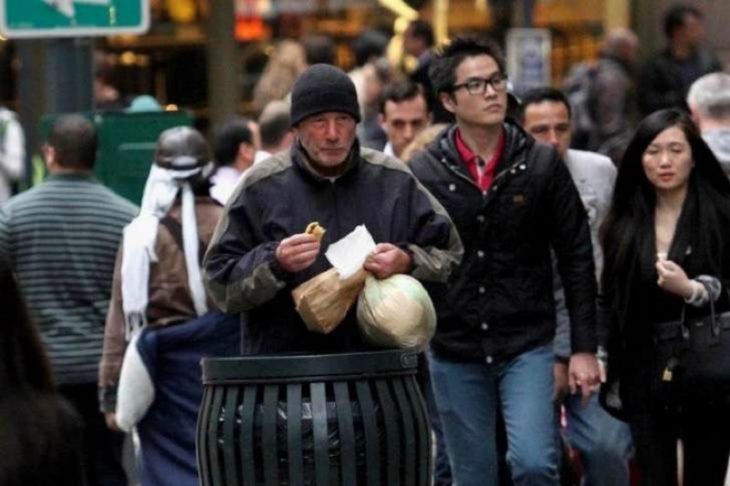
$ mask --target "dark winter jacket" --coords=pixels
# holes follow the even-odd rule
[[[291,292],[297,286],[331,267],[323,254],[328,245],[341,239],[360,225],[365,225],[377,243],[392,243],[411,253],[413,261],[412,276],[423,281],[446,281],[461,259],[462,246],[454,226],[443,208],[418,182],[402,162],[376,151],[358,147],[356,142],[346,172],[332,181],[315,173],[301,148],[279,154],[251,168],[235,191],[219,224],[205,259],[206,284],[212,297],[226,313],[243,313],[244,330],[243,339],[246,354],[292,352],[342,352],[367,348],[358,331],[353,308],[343,322],[328,336],[309,332],[295,310]],[[303,232],[312,221],[318,221],[326,230],[320,255],[310,268],[294,274],[284,273],[275,260],[275,251],[281,239]]]
[[[571,345],[573,352],[594,352],[596,347],[595,326],[595,308],[596,286],[590,233],[587,218],[577,190],[565,165],[551,147],[538,144],[517,125],[507,121],[504,126],[506,137],[505,151],[497,166],[495,179],[489,190],[483,193],[473,180],[460,160],[453,141],[455,128],[444,131],[425,151],[416,155],[410,166],[416,176],[446,208],[457,228],[464,244],[464,258],[449,287],[429,285],[439,317],[436,335],[432,342],[432,350],[439,356],[458,361],[503,361],[551,341],[555,331],[555,317],[550,250],[552,245],[557,256],[559,272],[564,284],[571,324]]]

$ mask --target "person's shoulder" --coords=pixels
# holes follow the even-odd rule
[[[567,161],[588,165],[601,171],[614,173],[616,172],[616,168],[610,158],[604,155],[595,152],[573,149],[569,149],[566,157]]]
[[[127,199],[123,197],[110,188],[99,182],[95,186],[95,190],[108,201],[105,203],[106,211],[113,213],[120,214],[129,218],[130,220],[136,216],[139,212],[139,207]]]
[[[360,158],[367,164],[398,172],[410,173],[410,171],[405,163],[400,160],[381,151],[365,147],[360,147]]]
[[[437,133],[434,139],[430,142],[422,149],[415,151],[407,164],[415,174],[421,169],[441,160],[445,158],[445,151],[444,147],[448,145],[448,139],[453,132],[455,126],[451,125],[444,128]]]
[[[238,187],[249,187],[259,183],[273,176],[289,169],[293,166],[291,150],[287,150],[272,155],[257,163],[252,166],[244,173]]]
[[[40,184],[27,189],[11,197],[4,203],[2,205],[2,210],[16,209],[42,196],[42,192],[43,184]]]

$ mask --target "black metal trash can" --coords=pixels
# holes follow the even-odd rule
[[[210,359],[203,360],[204,397],[198,422],[197,451],[201,482],[205,486],[301,485],[426,486],[430,484],[431,466],[431,435],[424,402],[415,379],[418,356],[415,351],[390,351],[326,355],[287,355]]]

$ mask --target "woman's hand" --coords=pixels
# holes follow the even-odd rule
[[[658,279],[657,283],[659,287],[666,291],[686,299],[693,295],[694,289],[694,285],[701,285],[696,282],[694,282],[688,278],[684,270],[677,264],[672,261],[659,259],[656,264]]]

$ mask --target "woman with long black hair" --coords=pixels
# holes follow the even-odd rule
[[[717,161],[687,114],[678,109],[657,111],[643,120],[629,144],[619,167],[611,209],[602,229],[605,264],[602,280],[603,299],[601,307],[604,326],[608,329],[608,380],[603,389],[603,405],[631,424],[643,485],[677,485],[677,439],[682,439],[684,446],[684,485],[689,486],[723,485],[730,449],[730,405],[723,390],[699,400],[666,393],[665,384],[672,381],[671,369],[664,382],[658,377],[656,327],[661,323],[708,316],[712,302],[717,313],[730,309],[727,292],[730,276],[730,184]]]
[[[82,473],[81,442],[82,427],[80,420],[70,406],[59,400],[52,380],[50,366],[37,330],[31,320],[10,266],[5,258],[0,257],[0,369],[0,486],[54,485],[83,485],[85,481]]]

